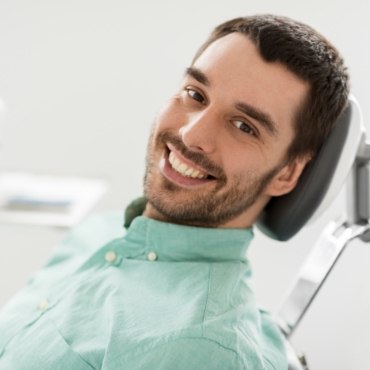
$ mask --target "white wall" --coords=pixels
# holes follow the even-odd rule
[[[104,177],[110,181],[111,189],[96,210],[122,209],[128,201],[141,193],[146,141],[153,118],[162,103],[176,87],[195,50],[215,25],[222,21],[235,16],[265,12],[287,15],[308,23],[321,31],[343,52],[352,76],[352,89],[360,102],[369,131],[370,108],[367,89],[370,85],[369,59],[370,7],[368,0],[343,1],[325,0],[298,1],[294,0],[226,1],[204,0],[173,1],[167,0],[146,1],[90,0],[0,0],[0,95],[6,103],[7,111],[3,119],[5,137],[0,158],[0,170],[23,170],[45,173]],[[368,313],[370,309],[370,290],[367,283],[370,279],[370,246],[355,241],[347,250],[294,337],[294,343],[306,353],[313,370],[329,369],[352,370],[370,368],[367,352],[370,341]],[[260,302],[273,311],[324,224],[343,209],[344,201],[341,195],[323,218],[303,231],[291,241],[284,244],[273,242],[258,234],[250,255],[254,264],[256,289]],[[28,275],[45,261],[52,245],[64,236],[61,230],[9,225],[0,225],[0,305],[22,286]]]

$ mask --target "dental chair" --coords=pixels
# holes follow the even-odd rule
[[[258,221],[257,225],[261,231],[269,237],[281,241],[286,241],[295,235],[304,225],[317,219],[324,211],[339,192],[345,182],[347,187],[347,213],[341,220],[330,222],[326,227],[304,263],[294,283],[274,316],[276,321],[284,336],[289,365],[289,370],[309,370],[307,363],[303,355],[298,355],[290,343],[290,337],[297,328],[300,322],[347,245],[352,240],[358,238],[364,242],[370,242],[370,227],[369,223],[370,215],[370,143],[366,142],[366,133],[359,105],[354,98],[350,97],[349,105],[339,119],[337,124],[316,157],[307,167],[293,192],[285,196],[274,199],[270,202]]]

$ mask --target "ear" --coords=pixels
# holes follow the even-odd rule
[[[288,193],[293,190],[297,183],[306,165],[312,158],[311,154],[307,154],[296,158],[292,161],[290,161],[281,169],[278,172],[271,181],[266,188],[266,195],[273,196],[280,196]]]

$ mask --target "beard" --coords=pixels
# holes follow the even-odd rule
[[[258,199],[275,174],[281,169],[280,165],[261,175],[257,175],[251,171],[228,178],[222,168],[208,158],[205,154],[189,150],[178,137],[166,131],[162,131],[155,137],[153,128],[148,145],[146,163],[146,170],[144,180],[144,195],[153,208],[168,222],[193,226],[210,227],[216,227],[234,219],[250,208]],[[215,184],[207,184],[207,189],[184,189],[165,178],[159,171],[159,156],[167,150],[166,142],[172,144],[184,157],[197,164],[214,176],[211,181]]]

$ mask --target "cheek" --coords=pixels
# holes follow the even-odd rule
[[[223,157],[223,161],[222,165],[226,175],[231,179],[244,179],[258,174],[259,169],[263,170],[263,167],[267,165],[265,161],[261,160],[261,153],[259,153],[251,147],[244,147],[236,148],[235,142],[233,146],[228,145],[228,149]],[[230,147],[234,149],[230,151]]]
[[[221,156],[222,160],[222,166],[224,170],[226,175],[231,178],[235,177],[239,177],[249,167],[245,160],[245,152],[242,156],[239,151],[235,150],[235,145],[232,151],[230,145],[225,146],[224,155]]]

